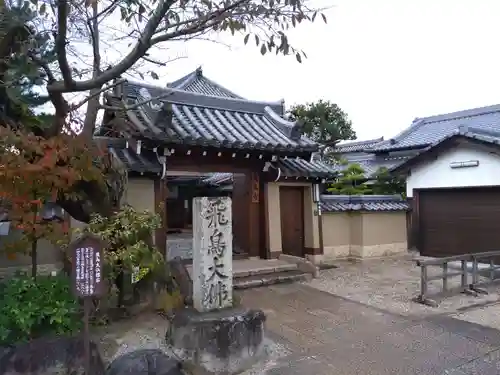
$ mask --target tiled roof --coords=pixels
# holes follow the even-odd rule
[[[372,154],[367,154],[363,156],[358,158],[346,159],[351,164],[358,164],[364,169],[366,178],[369,178],[374,176],[378,169],[384,167],[390,170],[403,163],[412,157],[411,155],[406,155],[396,156],[392,155],[388,156],[380,156]],[[336,165],[335,168],[338,172],[342,170],[346,167],[340,165]]]
[[[280,169],[282,177],[300,177],[313,178],[330,179],[337,176],[337,172],[334,167],[320,161],[309,161],[299,158],[283,158],[278,160],[277,165]]]
[[[371,147],[380,142],[384,140],[384,137],[380,137],[380,138],[368,140],[347,142],[339,144],[335,146],[331,152],[335,153],[359,152]]]
[[[126,103],[130,106],[149,98],[163,96],[158,100],[153,100],[125,113],[121,111],[115,113],[131,128],[127,130],[135,135],[170,143],[277,152],[313,152],[318,149],[318,145],[301,134],[301,124],[286,121],[279,115],[282,110],[281,103],[259,102],[210,96],[168,88],[149,86],[138,83],[127,82],[123,85]],[[125,105],[122,99],[115,96],[107,96],[108,100],[113,107]]]
[[[500,131],[492,131],[479,128],[472,128],[460,127],[449,134],[443,137],[405,161],[390,168],[393,171],[404,169],[410,165],[416,163],[427,153],[432,150],[433,150],[451,140],[461,138],[480,143],[500,146]]]
[[[336,177],[337,173],[334,168],[324,163],[316,161],[312,162],[299,158],[282,158],[275,163],[274,167],[279,167],[280,171],[280,177],[294,178],[299,178],[330,179]],[[230,173],[214,173],[213,175],[202,180],[203,183],[214,185],[230,184],[233,180],[233,175]]]
[[[161,174],[163,169],[155,154],[147,149],[141,151],[140,155],[136,154],[132,148],[128,148],[125,139],[102,137],[94,137],[94,140],[106,143],[108,148],[109,152],[122,161],[127,168],[129,172]]]
[[[233,181],[233,174],[231,173],[213,173],[212,175],[202,180],[202,183],[217,186],[223,184],[231,184]]]
[[[321,208],[323,212],[335,212],[358,211],[403,211],[408,210],[409,207],[407,202],[397,195],[394,196],[390,195],[375,195],[371,196],[367,195],[354,196],[342,195],[322,195],[320,202]]]
[[[194,71],[167,85],[167,87],[175,88],[181,90],[214,96],[241,99],[245,99],[204,76],[201,66]]]
[[[132,148],[128,148],[125,139],[110,138],[104,137],[95,137],[95,139],[107,143],[109,151],[125,164],[129,172],[161,174],[163,169],[155,154],[144,148],[139,156]],[[275,163],[275,167],[279,167],[281,176],[286,177],[303,177],[329,179],[335,176],[336,172],[332,167],[324,163],[318,161],[310,162],[304,159],[292,158],[280,159]],[[223,184],[232,183],[233,173],[213,173],[206,177],[193,178],[203,183],[217,186]]]
[[[416,119],[411,126],[392,139],[383,141],[373,146],[370,150],[377,151],[385,151],[397,149],[412,148],[423,148],[440,140],[448,136],[461,126],[477,129],[481,131],[489,131],[500,132],[500,105],[494,105],[446,114]]]

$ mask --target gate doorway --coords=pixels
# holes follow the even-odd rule
[[[282,253],[300,257],[304,257],[304,194],[303,187],[283,186],[280,189],[280,213],[281,223]]]

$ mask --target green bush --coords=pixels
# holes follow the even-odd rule
[[[72,294],[70,280],[63,275],[55,276],[37,276],[36,280],[26,274],[18,274],[14,277],[0,282],[0,346],[13,344],[44,335],[57,334],[70,334],[80,329],[81,325],[81,320],[79,312],[79,305],[76,299]]]

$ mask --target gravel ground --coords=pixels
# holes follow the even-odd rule
[[[476,297],[460,294],[445,299],[436,307],[429,307],[412,301],[413,297],[418,296],[420,285],[420,271],[410,256],[378,260],[367,260],[360,262],[339,261],[334,264],[339,267],[337,268],[320,271],[320,276],[304,284],[336,295],[390,312],[410,317],[421,318],[427,316],[439,314],[453,314],[474,305],[492,304],[500,301],[500,296],[498,286],[489,290],[490,294]],[[441,281],[435,281],[429,291],[440,289]],[[453,281],[458,284],[459,279]],[[450,282],[450,286],[454,283]]]

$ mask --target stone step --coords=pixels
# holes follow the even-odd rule
[[[303,272],[297,269],[293,270],[289,270],[271,273],[253,275],[242,277],[235,277],[233,280],[233,285],[234,289],[238,290],[266,286],[283,283],[289,283],[301,281],[307,281],[311,279],[312,275]]]
[[[257,276],[289,271],[293,271],[298,269],[297,265],[293,263],[288,263],[273,259],[271,260],[257,260],[255,261],[250,259],[237,265],[233,263],[233,277],[234,279],[252,276]]]

